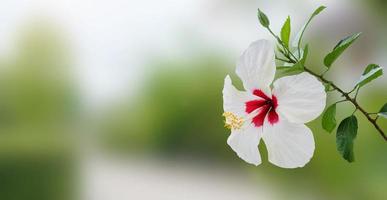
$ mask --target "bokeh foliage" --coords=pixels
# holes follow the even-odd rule
[[[46,23],[37,22],[23,30],[13,56],[1,59],[0,88],[0,193],[0,199],[15,200],[27,199],[36,200],[71,199],[73,192],[71,188],[72,183],[73,163],[74,159],[72,155],[73,137],[71,128],[76,116],[76,108],[74,104],[76,96],[69,79],[69,65],[65,46],[61,44],[62,40],[54,27]]]

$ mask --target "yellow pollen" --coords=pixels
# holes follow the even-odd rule
[[[241,128],[244,122],[243,118],[241,117],[239,117],[234,114],[230,112],[224,112],[223,115],[225,118],[225,122],[224,120],[225,126],[225,128],[232,129],[232,130],[236,130]]]

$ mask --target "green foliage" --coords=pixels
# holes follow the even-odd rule
[[[3,110],[2,115],[5,120],[9,122],[8,125],[17,128],[23,127],[25,125],[31,125],[43,127],[53,126],[72,119],[75,113],[76,93],[71,82],[69,64],[66,49],[66,45],[62,41],[59,33],[49,24],[44,23],[40,24],[38,23],[33,27],[28,27],[21,35],[16,51],[15,57],[7,61],[6,60],[9,70],[2,70],[0,74],[0,100],[0,109]],[[30,126],[30,132],[32,131]]]
[[[384,105],[380,110],[378,114],[379,116],[383,116],[381,117],[387,118],[387,103],[385,104]]]
[[[299,62],[298,62],[291,66],[278,66],[277,69],[278,70],[284,75],[292,75],[304,72],[304,67],[309,50],[308,49],[308,45],[306,45],[303,52],[303,55]]]
[[[383,75],[383,68],[378,65],[374,64],[369,64],[371,65],[368,65],[360,78],[360,79],[356,84],[356,86],[362,87],[363,86],[375,79]]]
[[[357,38],[361,35],[361,33],[357,33],[347,37],[339,41],[337,45],[334,48],[324,59],[324,65],[329,68],[330,68],[333,63]]]
[[[309,45],[306,45],[304,49],[302,59],[301,58],[300,63],[304,66],[308,55],[309,53]]]
[[[326,92],[330,91],[332,89],[332,85],[329,83],[324,83],[325,91]]]
[[[226,60],[213,56],[190,61],[180,60],[166,61],[162,60],[149,66],[152,69],[159,69],[150,75],[144,88],[129,105],[125,100],[122,105],[116,105],[116,109],[106,114],[107,118],[99,124],[100,136],[104,146],[113,151],[153,151],[158,154],[193,156],[215,159],[225,159],[234,158],[232,151],[224,146],[228,136],[224,129],[222,121],[219,117],[223,111],[219,97],[223,86],[223,82],[226,72],[223,67],[230,64],[222,61]]]
[[[75,160],[73,156],[75,131],[73,124],[78,119],[76,103],[77,99],[77,93],[72,83],[66,43],[54,26],[46,22],[37,21],[31,26],[23,27],[12,57],[3,57],[0,76],[0,174],[1,178],[0,189],[1,199],[14,200],[24,199],[35,200],[56,200],[73,199],[72,195],[74,183],[73,176],[75,174],[71,166]]]
[[[289,37],[290,39],[291,27],[290,18],[289,15],[285,22],[281,30],[281,39],[283,43],[286,47],[289,47]]]
[[[317,8],[312,14],[309,20],[310,21],[321,12],[326,8],[325,6],[321,6]]]
[[[290,66],[281,66],[277,67],[277,70],[281,71],[282,74],[287,75],[291,75],[298,74],[304,72],[304,67],[301,62],[301,61],[297,63],[292,66],[288,67]]]
[[[0,174],[1,178],[0,187],[0,198],[6,200],[22,200],[26,199],[31,200],[64,200],[75,199],[77,190],[75,184],[78,180],[75,174],[79,173],[76,168],[74,163],[75,159],[70,158],[70,156],[59,154],[49,156],[29,156],[23,155],[19,156],[12,155],[11,157],[2,155],[0,161]]]
[[[258,10],[258,17],[260,22],[262,26],[268,28],[270,24],[270,22],[267,16],[259,9]]]
[[[336,103],[328,107],[327,109],[323,115],[322,120],[322,125],[323,129],[330,133],[335,129],[337,123],[336,122],[336,117],[335,119],[336,113]]]
[[[306,29],[314,17],[316,16],[326,8],[325,6],[321,6],[317,8],[312,14],[305,25],[302,27],[300,31],[297,35],[294,41],[295,43],[292,45],[297,47],[299,48],[301,44],[302,38]]]
[[[353,115],[349,117],[344,119],[340,124],[337,130],[336,139],[336,141],[337,149],[344,159],[348,161],[349,162],[353,162],[354,160],[353,144],[354,140],[355,139],[357,134],[358,126],[357,118]]]

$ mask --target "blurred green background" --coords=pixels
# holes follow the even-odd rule
[[[264,143],[259,146],[264,162],[258,167],[251,166],[240,160],[226,144],[229,131],[223,128],[221,91],[224,77],[229,73],[235,81],[235,60],[251,41],[261,38],[273,38],[260,27],[255,16],[256,8],[261,7],[271,18],[274,29],[278,31],[287,14],[291,14],[294,24],[293,35],[316,6],[323,4],[329,9],[314,22],[306,37],[310,41],[311,55],[308,65],[313,66],[315,71],[322,71],[322,58],[341,38],[354,32],[363,32],[361,39],[338,62],[328,76],[346,89],[350,88],[368,63],[374,62],[386,67],[386,15],[383,11],[387,6],[383,1],[314,1],[235,1],[219,0],[215,1],[167,1],[163,3],[151,2],[99,1],[95,3],[61,2],[57,5],[48,1],[32,1],[20,7],[13,1],[6,2],[2,12],[4,16],[1,36],[0,83],[0,199],[10,200],[103,199],[321,199],[387,199],[387,172],[386,144],[364,117],[358,114],[360,126],[355,145],[356,163],[349,164],[340,157],[335,148],[335,135],[322,131],[320,118],[308,124],[314,133],[316,148],[313,160],[303,168],[291,170],[282,169],[268,163]],[[377,111],[387,100],[386,77],[382,77],[363,89],[359,97],[361,105],[370,111]],[[344,119],[353,109],[350,105],[342,104],[338,109],[338,120]],[[387,120],[381,119],[378,124],[387,131]],[[340,96],[331,95],[328,104]],[[242,82],[236,81],[240,89]]]

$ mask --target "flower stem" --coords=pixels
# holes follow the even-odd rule
[[[336,104],[348,101],[347,99],[343,99],[343,100],[338,101],[333,104]]]
[[[355,98],[351,98],[348,93],[345,92],[333,83],[330,81],[329,81],[322,76],[315,73],[309,69],[305,67],[304,69],[305,71],[321,80],[322,82],[331,84],[332,87],[339,93],[355,106],[355,109],[360,111],[367,119],[376,129],[383,138],[386,142],[387,141],[387,137],[386,135],[376,122],[376,119],[372,119],[369,115],[371,115],[367,112],[360,106]]]
[[[283,55],[291,61],[293,62],[298,59],[294,56],[294,55],[289,49],[283,42],[270,28],[271,27],[267,27],[267,29],[270,33],[272,36],[276,38],[278,43],[286,50],[288,55]],[[292,57],[295,59],[290,58]]]
[[[283,59],[276,56],[275,60],[276,59],[280,61],[287,62],[289,61],[287,60]]]

